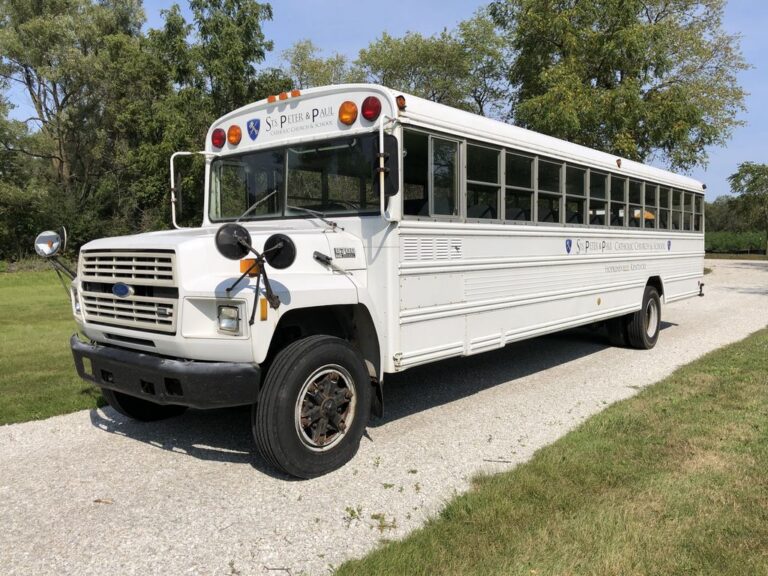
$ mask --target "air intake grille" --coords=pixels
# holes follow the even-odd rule
[[[84,320],[90,323],[150,332],[175,333],[178,307],[176,280],[175,254],[170,251],[82,251],[79,264],[79,276]],[[118,282],[130,286],[130,294],[118,296],[113,293],[113,288]]]
[[[145,252],[115,251],[82,251],[81,256],[81,265],[80,276],[82,280],[101,282],[123,282],[129,284],[135,283],[140,285],[161,286],[175,286],[175,254],[169,251]]]

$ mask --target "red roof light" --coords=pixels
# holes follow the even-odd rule
[[[213,131],[211,138],[212,145],[217,148],[222,148],[226,142],[227,139],[225,131],[220,128],[218,128]]]
[[[376,97],[370,96],[363,101],[361,108],[361,113],[364,118],[369,121],[375,121],[379,117],[382,107],[380,100]]]

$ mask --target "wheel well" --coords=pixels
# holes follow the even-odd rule
[[[662,279],[658,276],[653,276],[648,279],[647,285],[652,286],[656,289],[660,297],[663,297],[664,293]]]
[[[367,308],[361,304],[355,305],[338,305],[302,308],[288,311],[279,321],[272,338],[267,356],[264,364],[268,366],[277,353],[291,343],[308,336],[319,335],[335,336],[346,340],[356,346],[365,360],[368,371],[372,378],[378,380],[380,372],[380,351],[378,337],[372,318]]]

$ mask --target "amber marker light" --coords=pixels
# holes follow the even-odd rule
[[[228,128],[227,135],[227,141],[232,145],[236,145],[240,143],[242,136],[242,131],[240,127],[236,125],[232,125]]]
[[[406,108],[406,101],[404,96],[399,94],[396,98],[396,103],[398,107],[399,110],[405,110]]]
[[[358,112],[357,106],[354,102],[348,101],[344,101],[341,105],[339,109],[338,116],[339,121],[346,125],[350,125],[354,123],[357,118]]]
[[[277,96],[273,95],[269,95],[267,98],[268,103],[275,103],[277,100]]]
[[[247,271],[249,277],[254,277],[258,275],[260,270],[256,259],[244,259],[240,261],[240,273],[244,275]]]
[[[260,320],[262,321],[266,321],[268,316],[268,303],[266,299],[267,298],[261,298],[260,301]]]
[[[278,97],[280,101],[287,100],[288,98],[288,93],[286,92],[281,92]]]
[[[292,98],[299,97],[301,94],[300,90],[296,89],[292,89],[294,90],[291,90],[290,95]]]

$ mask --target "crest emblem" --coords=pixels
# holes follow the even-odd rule
[[[571,252],[572,246],[572,240],[570,239],[566,239],[565,242],[565,247],[568,254],[572,253]]]
[[[260,128],[260,119],[255,118],[247,121],[247,131],[251,140],[256,140],[259,134]]]

